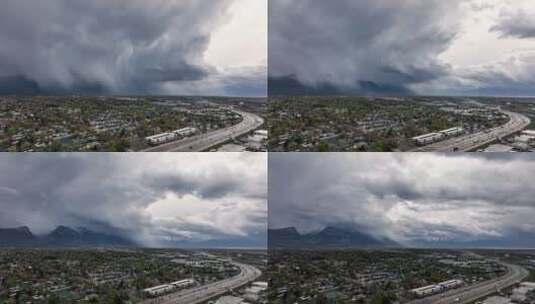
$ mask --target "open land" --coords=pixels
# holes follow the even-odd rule
[[[350,151],[369,152],[461,152],[482,151],[497,152],[532,151],[535,143],[535,124],[535,99],[529,98],[442,97],[360,97],[326,96],[305,97],[285,96],[283,97],[270,97],[268,119],[270,135],[269,144],[269,151],[340,152]]]
[[[5,249],[0,250],[0,303],[190,303],[203,303],[221,297],[242,297],[252,303],[263,303],[267,283],[260,281],[267,262],[267,252],[258,250],[191,250],[108,248],[92,249],[29,249]]]
[[[495,296],[520,303],[531,303],[535,298],[535,283],[529,282],[535,280],[535,250],[491,250],[433,249],[372,249],[366,250],[352,249],[340,250],[271,250],[270,255],[269,271],[270,283],[270,291],[268,296],[270,303],[375,303],[441,304],[446,303],[491,303]],[[515,301],[517,297],[522,297],[522,301]]]
[[[259,98],[193,97],[128,97],[40,96],[33,97],[13,96],[0,97],[0,151],[23,152],[87,151],[92,152],[155,151],[215,151],[223,144],[232,143],[239,151],[259,151],[266,150],[267,140],[267,131],[262,130],[266,108],[265,99]]]

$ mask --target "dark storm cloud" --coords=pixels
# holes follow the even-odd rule
[[[226,194],[227,193],[237,191],[240,185],[238,180],[233,180],[224,175],[221,175],[222,179],[220,180],[209,179],[203,180],[202,179],[196,180],[192,180],[185,176],[180,176],[173,175],[169,176],[162,176],[154,178],[151,183],[155,187],[164,191],[169,191],[175,193],[180,196],[193,193],[198,196],[205,198],[216,198]]]
[[[391,93],[395,92],[410,93],[409,85],[436,79],[449,74],[449,67],[437,58],[450,44],[456,34],[457,28],[456,18],[460,1],[444,1],[434,0],[428,1],[410,0],[406,1],[376,0],[355,1],[351,0],[321,1],[307,0],[270,0],[269,63],[269,75],[272,80],[282,77],[291,77],[306,86],[334,86],[342,91],[381,92]],[[279,85],[271,81],[270,90],[276,91]]]
[[[535,15],[524,10],[520,9],[513,11],[502,11],[499,19],[496,24],[489,30],[499,33],[503,37],[509,37],[525,39],[531,39],[535,38]]]
[[[215,67],[209,66],[203,58],[213,32],[229,20],[228,9],[233,0],[211,0],[207,1],[187,0],[98,0],[94,1],[70,0],[50,0],[42,1],[18,0],[3,1],[0,13],[0,92],[25,94],[44,93],[85,93],[89,94],[110,93],[172,93],[165,88],[171,83],[194,82],[203,80],[218,72]]]
[[[163,192],[168,191],[180,196],[189,195],[193,194],[201,198],[212,199],[219,198],[229,194],[239,194],[245,197],[267,199],[267,193],[263,193],[261,190],[262,185],[256,185],[249,183],[244,183],[243,176],[229,167],[221,167],[216,170],[209,170],[200,172],[193,177],[188,173],[175,172],[167,173],[157,176],[148,176],[144,177],[145,182],[155,189]]]
[[[535,188],[532,184],[535,170],[535,157],[514,157],[510,154],[493,157],[459,156],[436,154],[298,154],[272,154],[270,158],[269,181],[269,225],[273,228],[295,226],[303,232],[318,230],[328,226],[350,226],[376,236],[390,238],[404,244],[444,241],[465,242],[486,239],[505,239],[521,232],[528,234],[535,232],[535,226],[530,219],[535,215]]]
[[[261,156],[220,155],[220,161],[208,155],[185,155],[162,154],[156,159],[147,155],[105,154],[100,155],[80,154],[0,155],[0,190],[0,228],[27,225],[36,233],[46,233],[58,225],[79,226],[105,232],[118,232],[148,245],[158,245],[167,240],[207,240],[232,237],[253,239],[259,227],[266,227],[266,188]],[[186,217],[179,210],[196,210]],[[210,216],[214,222],[207,221],[203,216]],[[243,172],[245,168],[257,169],[250,172]],[[224,219],[218,220],[219,212]],[[156,206],[158,212],[150,210]]]

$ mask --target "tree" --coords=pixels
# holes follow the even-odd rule
[[[119,294],[115,291],[111,291],[108,295],[106,302],[108,304],[123,304],[124,302],[121,298]]]
[[[377,291],[373,296],[370,302],[370,304],[391,304],[395,299],[396,298],[392,295],[381,291]]]
[[[59,304],[60,302],[60,300],[58,296],[57,295],[53,295],[49,297],[47,303],[50,304]]]
[[[48,147],[48,151],[51,152],[58,152],[62,151],[62,145],[59,141],[55,141]]]
[[[316,304],[327,304],[328,302],[328,301],[327,297],[323,294],[319,294],[316,299]]]
[[[110,152],[125,152],[128,147],[129,147],[128,143],[124,140],[113,140],[108,143],[107,148],[106,150]]]
[[[329,150],[329,146],[325,141],[324,143],[323,141],[319,143],[318,148],[318,152],[328,152]]]

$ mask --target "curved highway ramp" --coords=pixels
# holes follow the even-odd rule
[[[234,277],[228,279],[197,287],[183,290],[167,295],[144,301],[143,304],[196,304],[204,302],[212,298],[226,293],[230,290],[240,287],[253,281],[261,275],[261,271],[253,266],[239,263],[233,263],[242,270],[240,274]]]
[[[235,112],[243,117],[243,121],[238,124],[227,128],[216,130],[206,133],[176,141],[171,142],[143,150],[142,152],[201,152],[223,143],[232,138],[236,138],[248,133],[258,128],[264,123],[264,119],[261,117],[252,113],[234,110]]]
[[[468,286],[443,293],[409,302],[408,304],[469,304],[479,299],[490,295],[501,289],[509,287],[525,279],[530,274],[527,270],[517,265],[505,263],[500,263],[506,267],[508,271],[504,276],[491,280],[470,286]]]
[[[531,120],[527,117],[521,114],[507,111],[501,111],[510,117],[510,121],[501,126],[476,133],[450,139],[425,146],[409,151],[412,152],[469,152],[490,144],[497,140],[511,135],[524,129],[531,124]]]

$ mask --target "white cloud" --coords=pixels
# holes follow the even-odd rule
[[[259,4],[267,0],[244,1],[240,0],[153,0],[149,1],[131,0],[99,0],[89,1],[45,0],[37,2],[25,0],[8,0],[3,2],[0,14],[0,93],[31,93],[140,94],[185,94],[191,92],[192,88],[203,89],[209,93],[197,92],[197,94],[260,95],[265,91],[266,79],[259,80],[254,74],[234,74],[235,69],[267,68],[263,60],[268,48],[259,35],[267,39],[267,22],[261,22],[267,13],[267,8]],[[229,85],[217,75],[222,75],[243,81]]]
[[[174,153],[142,154],[70,154],[0,155],[0,164],[0,198],[7,192],[10,199],[0,199],[1,216],[30,227],[35,233],[46,233],[58,225],[82,226],[97,230],[114,230],[126,232],[129,237],[146,244],[157,245],[166,240],[218,240],[230,237],[241,238],[246,242],[257,244],[262,242],[261,235],[256,235],[258,231],[265,231],[267,219],[267,170],[266,155],[259,153],[244,154],[238,153]]]
[[[268,0],[235,0],[229,9],[230,21],[225,25],[216,30],[212,35],[210,44],[205,54],[205,60],[223,70],[237,68],[261,66],[267,69],[267,62],[268,12]]]
[[[270,207],[269,225],[273,228],[295,226],[304,232],[320,229],[330,225],[351,226],[377,236],[386,236],[402,243],[408,243],[421,241],[446,240],[462,241],[478,239],[499,238],[506,239],[519,233],[533,233],[534,226],[529,218],[535,217],[535,188],[531,182],[535,177],[535,157],[504,154],[491,156],[432,154],[351,154],[347,153],[331,154],[310,154],[302,153],[298,156],[283,154],[270,156],[269,197]]]
[[[290,89],[333,92],[338,91],[342,94],[408,94],[443,95],[535,95],[534,76],[531,71],[535,59],[524,54],[535,50],[535,9],[531,0],[504,0],[400,1],[393,0],[345,1],[326,2],[309,0],[273,0],[270,5],[269,60],[269,75],[274,79],[271,89],[276,93]],[[518,58],[517,62],[511,63],[511,58]],[[284,81],[290,81],[286,87]]]
[[[450,73],[445,77],[425,83],[415,85],[411,88],[423,94],[455,94],[510,95],[531,95],[535,93],[531,88],[535,80],[535,76],[532,72],[535,59],[532,55],[535,51],[535,40],[523,35],[535,30],[535,23],[530,23],[528,16],[535,14],[535,10],[531,1],[519,0],[467,0],[462,4],[464,13],[460,19],[460,26],[456,37],[446,51],[441,54],[438,58],[451,67]]]

